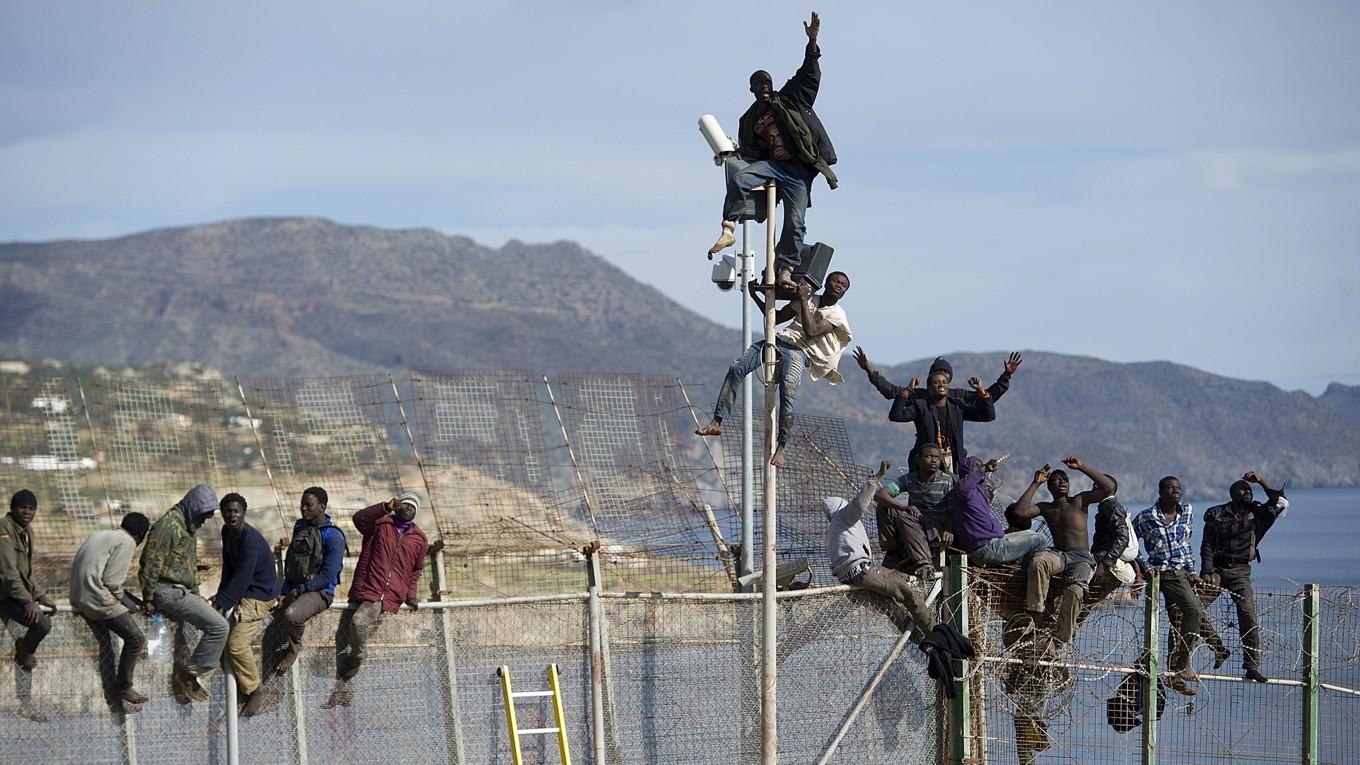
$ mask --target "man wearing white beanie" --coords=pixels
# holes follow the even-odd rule
[[[395,613],[403,603],[414,609],[418,607],[418,583],[428,545],[426,536],[414,520],[421,503],[416,494],[408,492],[366,508],[353,515],[353,522],[363,541],[349,593],[349,606],[342,616],[336,638],[338,683],[325,706],[348,706],[352,699],[349,682],[357,673],[365,657],[366,644],[385,614]]]

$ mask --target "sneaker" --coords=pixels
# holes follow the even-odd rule
[[[1268,682],[1268,678],[1262,674],[1255,668],[1245,669],[1244,679],[1254,681],[1260,683],[1264,683]]]
[[[1215,669],[1219,669],[1227,660],[1231,655],[1231,651],[1222,645],[1214,647],[1215,657],[1213,667]]]

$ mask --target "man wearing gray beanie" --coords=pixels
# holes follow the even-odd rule
[[[95,532],[80,547],[72,563],[69,579],[69,600],[73,609],[82,616],[94,634],[99,645],[100,670],[109,702],[135,705],[146,702],[148,698],[134,689],[134,675],[136,664],[147,642],[144,634],[125,602],[124,586],[135,551],[147,535],[150,523],[144,514],[133,512],[124,517],[119,528]],[[121,655],[114,656],[111,633],[122,639]]]

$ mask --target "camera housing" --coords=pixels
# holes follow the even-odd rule
[[[724,255],[713,264],[711,274],[711,280],[721,291],[729,291],[735,287],[740,273],[740,269],[734,255]]]

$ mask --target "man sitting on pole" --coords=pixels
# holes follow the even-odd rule
[[[818,174],[823,175],[833,190],[839,183],[829,166],[836,163],[835,151],[813,105],[818,94],[820,81],[819,16],[814,12],[804,26],[808,40],[803,64],[779,91],[772,90],[772,76],[762,69],[750,75],[750,90],[756,99],[739,120],[737,156],[728,156],[724,164],[727,177],[727,192],[723,209],[722,234],[708,252],[710,257],[735,243],[735,223],[744,215],[753,190],[773,180],[784,209],[784,221],[778,247],[777,282],[782,289],[793,290],[792,273],[802,248],[805,231],[805,213],[810,204],[810,186]],[[757,220],[774,211],[762,210],[763,204],[757,200]]]
[[[770,460],[771,465],[783,468],[784,450],[792,424],[794,398],[806,367],[813,382],[824,377],[833,386],[842,380],[837,368],[841,356],[853,337],[844,309],[838,303],[849,289],[850,279],[845,273],[837,271],[828,276],[826,286],[821,295],[811,295],[811,287],[805,283],[798,285],[796,298],[777,311],[775,323],[792,322],[777,334],[775,346],[777,361],[776,377],[779,387],[780,411],[776,449]],[[694,432],[701,436],[721,436],[721,423],[730,415],[739,382],[761,364],[763,340],[754,343],[730,365],[719,392],[712,420]],[[766,310],[758,285],[753,281],[748,288],[760,311]]]

